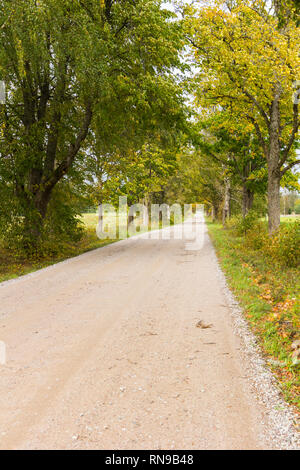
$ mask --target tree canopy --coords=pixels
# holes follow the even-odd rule
[[[7,100],[1,111],[0,173],[2,206],[0,215],[3,227],[15,227],[19,237],[21,232],[30,246],[41,237],[54,194],[72,174],[85,161],[96,145],[102,154],[140,148],[157,128],[169,130],[175,129],[183,115],[183,101],[177,77],[170,73],[175,68],[179,71],[182,67],[179,55],[183,42],[180,23],[172,20],[174,14],[161,8],[161,2],[156,0],[105,0],[71,0],[18,0],[14,2],[2,0],[0,4],[1,11],[0,40],[0,78],[5,81],[7,89]]]
[[[278,228],[280,221],[280,183],[285,174],[300,162],[296,155],[296,147],[298,142],[299,118],[298,101],[295,94],[300,68],[299,46],[300,32],[295,20],[295,15],[287,14],[288,5],[283,2],[274,2],[270,9],[270,2],[245,0],[223,1],[217,0],[200,9],[194,6],[187,8],[186,34],[188,35],[194,62],[199,66],[194,81],[196,103],[203,108],[221,107],[230,110],[227,126],[230,130],[233,121],[239,121],[249,134],[255,135],[265,159],[268,171],[268,199],[269,227],[271,232]],[[282,23],[282,11],[286,14]]]
[[[266,2],[262,0],[212,0],[208,2],[179,2],[179,16],[165,7],[161,0],[0,0],[0,80],[6,84],[6,102],[0,105],[0,222],[1,238],[20,245],[28,252],[36,249],[50,233],[77,237],[78,221],[76,217],[84,205],[95,206],[103,202],[117,203],[119,195],[128,195],[130,202],[204,202],[215,218],[222,215],[224,224],[233,210],[239,210],[244,218],[258,199],[267,196],[270,234],[277,230],[280,222],[280,187],[298,190],[299,104],[299,4],[290,0]]]

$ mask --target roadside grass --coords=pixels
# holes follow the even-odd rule
[[[15,278],[57,263],[64,260],[74,257],[81,254],[107,245],[116,241],[117,240],[101,240],[97,237],[96,230],[98,215],[89,213],[90,214],[83,214],[81,220],[83,224],[84,232],[82,239],[77,242],[64,243],[62,248],[60,250],[59,254],[46,256],[40,259],[35,259],[27,260],[24,256],[15,254],[0,246],[0,282]]]
[[[96,229],[98,222],[98,213],[84,213],[79,219],[83,226],[84,232],[83,237],[77,242],[66,242],[60,245],[59,254],[53,254],[46,255],[37,259],[28,259],[21,254],[16,254],[0,245],[0,283],[38,270],[95,249],[103,247],[114,242],[118,241],[118,237],[115,239],[107,239],[103,240],[99,239],[96,233]],[[114,216],[106,216],[106,222],[111,222]],[[156,226],[151,227],[151,229],[158,229],[162,227],[161,223]],[[144,230],[137,233],[142,233],[148,230]],[[173,225],[172,219],[170,224]]]
[[[246,318],[250,326],[259,339],[264,354],[270,367],[277,376],[280,387],[285,398],[289,403],[293,404],[300,414],[300,365],[293,362],[291,344],[300,337],[300,277],[298,268],[290,268],[277,265],[265,255],[262,250],[251,249],[246,245],[244,237],[237,236],[235,231],[231,229],[223,229],[222,225],[207,221],[209,233],[215,247],[220,263],[225,274],[229,285],[243,309]]]

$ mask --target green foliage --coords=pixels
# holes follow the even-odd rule
[[[224,156],[233,163],[232,173],[234,181],[240,180],[245,189],[265,191],[266,182],[268,186],[269,232],[274,232],[280,224],[280,214],[278,201],[280,197],[280,184],[289,188],[297,189],[298,183],[297,178],[290,170],[299,163],[297,156],[299,121],[298,104],[291,98],[295,92],[295,78],[300,72],[299,47],[300,31],[293,14],[288,14],[285,6],[282,11],[278,6],[281,2],[274,2],[278,8],[269,8],[269,2],[257,2],[250,0],[237,0],[230,2],[219,0],[213,0],[198,8],[195,1],[185,7],[185,27],[191,44],[190,53],[192,62],[198,64],[191,88],[194,94],[196,106],[201,115],[211,120],[208,137],[203,131],[206,141],[210,138],[210,147],[218,145],[221,150],[221,154],[213,152],[211,159],[219,158],[224,166]],[[283,28],[281,22],[284,13],[286,22]],[[244,215],[249,207],[245,206]],[[222,115],[222,123],[218,118]]]
[[[250,210],[247,215],[243,218],[242,216],[237,217],[233,222],[235,228],[238,235],[244,235],[251,230],[253,230],[258,224],[258,215],[254,210]]]
[[[24,216],[15,215],[12,211],[6,215],[6,224],[0,224],[1,230],[0,238],[4,247],[17,255],[21,255],[25,253],[28,258],[36,257],[40,258],[58,254],[63,251],[63,245],[70,243],[77,243],[83,235],[83,230],[78,220],[78,215],[80,211],[77,198],[67,183],[55,188],[41,231],[36,235],[36,231],[40,229],[40,216],[33,207],[26,217]],[[32,245],[32,237],[38,236],[38,243]]]
[[[294,267],[298,267],[300,264],[300,221],[291,222],[281,225],[278,231],[271,236],[267,234],[266,224],[257,218],[257,214],[253,211],[250,211],[244,219],[240,218],[233,224],[237,235],[245,237],[244,240],[245,245],[254,250],[259,250],[276,264],[281,266]]]
[[[67,198],[68,193],[65,187],[63,191],[56,190],[49,205],[45,222],[43,227],[42,240],[43,253],[48,255],[51,252],[56,255],[61,251],[61,244],[70,243],[76,243],[80,241],[84,234],[84,229],[78,218],[78,212],[75,205]],[[69,193],[69,199],[71,195]]]
[[[281,226],[277,233],[272,236],[265,245],[265,251],[273,260],[273,261],[289,267],[296,267],[300,266],[300,222],[299,220],[292,223],[288,223]]]
[[[0,194],[4,201],[5,210],[0,210],[0,225],[10,227],[4,230],[7,239],[11,234],[28,248],[30,243],[35,250],[43,239],[45,232],[63,237],[75,230],[75,221],[71,222],[72,207],[66,211],[66,200],[71,207],[75,201],[65,198],[55,201],[56,218],[50,206],[57,186],[61,192],[65,189],[60,183],[66,181],[81,188],[91,170],[91,155],[96,148],[98,156],[115,164],[123,153],[136,153],[158,132],[175,131],[185,117],[180,79],[169,72],[174,68],[179,71],[185,68],[178,55],[184,44],[180,21],[176,21],[173,13],[162,8],[162,2],[158,0],[75,1],[65,0],[14,0],[0,0],[0,79],[5,81],[7,89],[7,103],[0,108]],[[65,228],[60,228],[56,221],[63,213],[66,217]]]
[[[267,224],[261,221],[256,221],[248,231],[247,231],[245,239],[245,246],[246,246],[253,250],[260,250],[262,254],[264,252],[264,248],[268,245],[269,241],[269,237],[266,225]]]
[[[163,192],[165,186],[176,170],[177,166],[177,155],[179,143],[179,139],[172,139],[172,136],[167,136],[161,132],[154,136],[137,151],[131,150],[118,154],[115,159],[104,160],[101,156],[93,155],[95,166],[90,175],[97,177],[97,183],[93,185],[89,188],[92,198],[96,204],[101,202],[110,203],[117,206],[119,201],[119,196],[128,196],[128,203],[129,205],[150,199]]]
[[[62,236],[57,237],[53,232],[53,227],[51,223],[51,233],[44,232],[42,242],[39,250],[25,253],[22,245],[9,243],[9,245],[0,239],[0,282],[34,271],[75,256],[93,249],[99,248],[113,242],[113,240],[101,240],[97,237],[95,229],[98,221],[98,215],[94,213],[92,214],[87,214],[77,219],[76,231],[78,236],[70,238],[66,233]]]
[[[275,264],[280,266],[297,267],[300,265],[300,219],[293,222],[286,223],[281,225],[278,231],[271,236],[268,235],[266,223],[262,221],[257,213],[251,209],[244,219],[240,216],[232,217],[226,227],[231,229],[237,236],[242,237],[244,245],[252,250],[258,250]]]

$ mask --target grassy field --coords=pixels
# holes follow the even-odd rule
[[[281,218],[281,222],[294,222],[296,220],[300,220],[300,215],[287,215],[283,216],[282,214]]]
[[[294,404],[300,413],[300,365],[293,362],[291,344],[300,337],[300,277],[298,268],[289,268],[274,264],[261,250],[249,248],[245,243],[244,237],[237,236],[235,231],[231,229],[224,230],[221,225],[208,222],[209,233],[215,246],[222,268],[226,276],[228,283],[244,310],[245,315],[252,329],[259,338],[262,349],[270,366],[275,373],[286,400]],[[290,223],[291,218],[283,218],[283,224]]]

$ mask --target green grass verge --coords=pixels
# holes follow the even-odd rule
[[[292,342],[299,338],[300,330],[300,297],[299,290],[300,282],[298,269],[277,266],[267,258],[261,250],[252,250],[246,247],[244,238],[236,236],[233,230],[225,229],[219,224],[214,224],[208,221],[208,230],[229,285],[243,309],[246,318],[251,328],[258,337],[263,351],[270,366],[277,376],[283,395],[288,402],[294,405],[300,413],[300,366],[293,363],[291,346]]]

